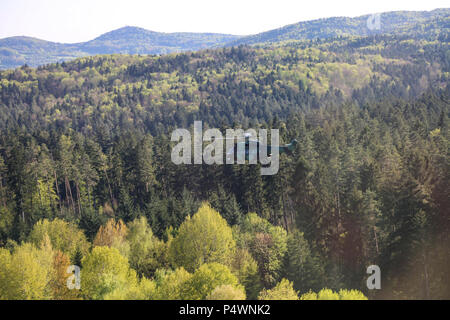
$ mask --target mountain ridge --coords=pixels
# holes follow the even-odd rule
[[[448,38],[450,22],[450,8],[441,8],[428,11],[395,11],[380,13],[380,30],[370,30],[367,26],[367,19],[372,15],[365,15],[351,18],[347,17],[334,17],[303,21],[253,35],[243,36],[215,33],[173,32],[169,33],[153,31],[135,26],[127,26],[104,33],[89,41],[76,43],[66,43],[54,42],[26,36],[17,36],[0,39],[0,69],[6,69],[18,67],[26,64],[33,67],[50,63],[60,62],[84,56],[104,54],[166,54],[174,52],[195,51],[202,49],[243,45],[265,44],[279,42],[297,40],[309,40],[331,38],[342,36],[366,36],[389,33],[407,33],[417,37],[432,39],[439,37]],[[433,26],[438,22],[444,21],[439,27]]]
[[[383,33],[384,34],[396,31],[404,31],[403,28],[410,28],[415,26],[419,23],[423,23],[434,19],[449,18],[450,12],[450,8],[438,8],[430,11],[394,11],[364,15],[352,18],[346,17],[337,17],[323,18],[299,22],[263,32],[258,34],[242,37],[226,45],[233,46],[243,44],[249,44],[277,42],[291,40],[312,40],[316,38],[331,38],[341,36],[366,36]],[[380,16],[380,29],[369,29],[367,25],[368,18],[377,14]],[[330,25],[335,28],[330,30]],[[321,26],[326,25],[325,29]]]
[[[18,67],[26,64],[33,67],[50,63],[66,61],[75,58],[92,55],[105,54],[165,54],[173,52],[194,51],[212,47],[220,46],[239,37],[234,35],[214,33],[183,33],[179,32],[171,33],[158,32],[132,26],[127,26],[105,33],[89,41],[76,43],[66,43],[54,42],[26,36],[17,36],[0,39],[0,69],[6,69]]]

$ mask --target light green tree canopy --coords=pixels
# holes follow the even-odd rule
[[[181,300],[185,298],[185,295],[187,284],[192,277],[192,275],[183,268],[181,267],[175,270],[165,269],[160,269],[156,271],[154,280],[156,284],[157,295],[157,299],[162,300]]]
[[[208,263],[210,264],[205,264],[195,271],[192,277],[186,284],[185,299],[196,300],[203,300],[216,288],[223,285],[229,285],[240,290],[244,290],[242,286],[239,285],[237,277],[233,274],[228,267],[217,263]]]
[[[53,249],[61,251],[66,254],[73,260],[78,250],[82,255],[86,254],[90,246],[84,234],[77,226],[71,223],[57,218],[51,221],[47,219],[39,220],[34,226],[28,238],[29,241],[37,246],[44,240],[46,233],[50,239]]]
[[[295,290],[294,290],[292,282],[291,282],[286,279],[282,279],[275,287],[269,290],[263,289],[260,294],[258,298],[258,300],[298,300],[298,296]]]
[[[205,263],[217,262],[226,265],[231,265],[232,259],[236,244],[233,238],[232,231],[225,220],[221,217],[219,213],[213,209],[205,202],[191,219],[189,216],[182,224],[179,229],[178,234],[172,241],[170,245],[170,258],[175,266],[181,266],[191,272],[198,268]]]
[[[238,288],[234,287],[231,285],[222,285],[217,287],[208,295],[206,299],[209,300],[245,300],[246,298],[245,292],[242,288]]]
[[[129,223],[126,239],[129,245],[129,261],[132,268],[137,271],[139,275],[144,275],[148,277],[152,276],[157,269],[165,266],[167,249],[165,243],[154,236],[151,229],[147,223],[147,219],[144,216]]]
[[[311,291],[302,295],[299,300],[368,300],[366,296],[361,292],[357,290],[350,290],[342,289],[338,292],[334,292],[333,290],[325,288],[321,290],[317,293]]]
[[[91,253],[84,257],[82,261],[82,266],[81,289],[85,298],[98,300],[103,299],[109,294],[117,290],[127,291],[136,286],[137,282],[136,272],[129,268],[128,259],[120,254],[116,248],[101,247],[94,247]]]
[[[14,252],[11,254],[8,250],[0,248],[0,299],[15,300],[27,300],[52,299],[52,293],[49,284],[52,275],[53,253],[47,236],[47,240],[39,249],[29,243],[24,244],[15,248]]]

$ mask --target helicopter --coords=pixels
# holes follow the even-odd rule
[[[226,159],[228,164],[233,161],[237,162],[238,158],[239,146],[244,150],[245,154],[244,161],[256,162],[259,154],[260,148],[266,148],[267,156],[270,158],[274,152],[278,151],[278,154],[286,153],[287,154],[292,154],[293,151],[298,143],[298,142],[295,138],[288,144],[278,146],[262,144],[259,140],[255,139],[251,139],[252,135],[246,132],[244,135],[245,140],[236,142],[233,147],[229,149],[226,153]],[[234,138],[224,138],[224,140],[233,139],[234,141]],[[253,143],[254,148],[251,148],[251,143]]]
[[[252,138],[252,135],[256,136],[256,130],[250,129],[244,133],[242,129],[226,129],[226,137],[224,138],[220,130],[212,128],[206,130],[203,135],[202,121],[194,121],[194,135],[193,140],[189,131],[185,129],[177,129],[172,132],[171,141],[179,143],[172,148],[171,159],[174,164],[192,164],[191,150],[193,141],[194,160],[194,164],[224,164],[223,160],[225,159],[227,164],[245,164],[247,160],[249,164],[257,164],[259,160],[261,167],[261,175],[273,175],[277,173],[279,168],[279,154],[285,153],[291,154],[298,143],[296,139],[292,140],[289,144],[281,145],[277,145],[279,140],[278,129],[271,129],[271,144],[267,144],[267,130],[261,129],[259,130],[260,139]],[[227,152],[223,154],[223,144],[217,142],[224,140],[232,141],[232,143],[226,143]],[[211,142],[203,151],[203,142]]]

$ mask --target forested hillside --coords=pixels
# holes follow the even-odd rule
[[[174,52],[193,51],[211,47],[221,46],[230,41],[238,39],[239,36],[209,33],[191,33],[187,32],[169,33],[156,32],[136,27],[132,27],[128,26],[109,32],[89,41],[85,42],[69,44],[63,43],[57,43],[24,36],[0,39],[0,69],[4,69],[18,67],[26,64],[34,67],[50,63],[60,62],[80,57],[101,54],[164,54]]]
[[[413,39],[405,35],[376,35],[367,37],[307,40],[261,47],[244,46],[156,56],[110,55],[87,57],[37,68],[24,67],[0,72],[0,247],[0,284],[0,298],[74,298],[99,299],[207,299],[278,299],[365,298],[393,298],[397,299],[450,298],[449,141],[448,135],[450,50],[448,41]],[[292,156],[281,155],[279,174],[261,177],[258,165],[174,165],[170,159],[172,129],[192,127],[194,120],[202,120],[205,126],[223,128],[279,128],[283,144],[295,138],[300,142]],[[20,290],[25,282],[8,282],[14,265],[29,265],[40,271],[36,263],[50,266],[32,291]],[[71,264],[82,266],[81,292],[65,290],[64,266]],[[382,289],[369,291],[366,286],[366,267],[377,263],[382,270]]]
[[[302,40],[325,39],[342,36],[368,36],[378,34],[407,35],[410,37],[430,40],[439,38],[448,41],[449,22],[450,9],[444,8],[431,11],[398,11],[379,13],[379,27],[372,20],[368,25],[368,20],[374,19],[374,15],[366,15],[354,18],[344,17],[338,17],[326,18],[296,23],[284,27],[237,39],[226,44],[232,46],[243,44],[274,43],[282,41],[297,40]]]
[[[324,39],[339,37],[381,35],[402,35],[409,38],[430,40],[449,41],[450,9],[443,8],[430,11],[401,11],[387,12],[380,14],[380,28],[368,28],[369,15],[352,18],[346,17],[337,17],[300,22],[295,24],[249,36],[239,36],[223,34],[178,32],[174,33],[168,33],[156,32],[136,27],[124,27],[107,33],[87,42],[69,44],[52,42],[23,36],[0,39],[0,69],[5,69],[19,67],[25,64],[34,67],[51,63],[67,61],[79,57],[104,54],[165,54],[175,52],[194,51],[202,49],[246,45],[276,43],[283,41]]]

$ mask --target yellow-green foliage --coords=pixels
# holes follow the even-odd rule
[[[317,300],[317,293],[311,291],[307,293],[306,293],[302,295],[301,294],[300,300]]]
[[[12,255],[8,250],[0,248],[0,299],[14,300],[12,299],[25,300],[52,299],[52,293],[49,284],[52,274],[53,252],[51,248],[50,243],[47,236],[40,249],[29,243],[16,247]]]
[[[232,232],[225,219],[223,219],[217,211],[213,209],[205,202],[191,219],[189,216],[182,224],[179,229],[178,234],[171,242],[169,250],[170,259],[175,266],[181,266],[192,273],[203,264],[208,263],[215,262],[230,266],[231,264],[235,248],[235,240],[233,239]]]
[[[151,228],[149,226],[145,217],[140,218],[135,220],[128,225],[128,232],[126,238],[128,242],[130,250],[129,251],[129,258],[130,266],[141,275],[150,276],[160,267],[166,263],[166,252],[167,254],[166,244],[153,235]]]
[[[350,290],[342,289],[338,292],[335,292],[330,289],[323,289],[318,293],[310,292],[303,294],[300,298],[300,300],[368,300],[366,296],[361,292],[357,290]]]
[[[318,293],[317,298],[319,300],[339,300],[339,298],[340,298],[338,293],[336,293],[329,289],[323,289]]]
[[[155,275],[156,289],[157,290],[156,299],[163,300],[180,300],[184,298],[184,294],[186,286],[186,284],[193,276],[182,267],[175,270],[168,270],[162,269],[157,271]]]
[[[52,181],[46,181],[42,179],[37,179],[37,186],[36,190],[33,194],[31,201],[36,204],[39,204],[39,208],[44,211],[49,211],[52,207],[56,207],[57,202],[59,197],[57,196],[53,186],[54,182]]]
[[[298,300],[298,296],[296,292],[293,287],[293,283],[289,281],[286,279],[282,279],[275,287],[269,290],[263,289],[259,295],[257,300]]]
[[[144,277],[137,283],[131,284],[125,288],[117,288],[113,291],[105,295],[104,299],[107,300],[153,300],[157,299],[156,286],[155,282]]]
[[[244,290],[241,288],[237,288],[230,285],[222,285],[217,287],[208,295],[206,299],[209,300],[245,300],[246,296]]]
[[[46,219],[38,221],[34,226],[28,238],[30,242],[37,246],[41,244],[45,237],[45,235],[48,235],[53,249],[61,251],[66,254],[72,259],[73,259],[77,251],[80,251],[83,255],[86,254],[90,246],[83,232],[77,228],[77,226],[73,224],[57,218],[52,221]]]
[[[217,287],[224,285],[229,285],[242,291],[245,289],[239,284],[236,276],[232,274],[229,268],[218,263],[208,263],[210,264],[205,264],[195,271],[191,279],[187,282],[184,297],[185,299],[194,300],[203,300]]]
[[[339,292],[340,301],[341,300],[368,300],[368,298],[361,292],[357,290],[351,290],[341,289]]]
[[[136,272],[130,268],[126,257],[122,256],[116,248],[112,248],[104,247],[94,247],[91,253],[84,257],[82,261],[82,266],[81,289],[85,298],[98,300],[103,299],[111,295],[116,296],[115,291],[119,291],[127,292],[137,286],[137,281]]]

